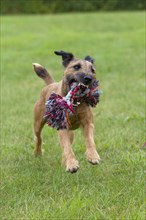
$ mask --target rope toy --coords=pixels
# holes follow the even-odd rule
[[[71,88],[67,95],[63,97],[53,92],[48,99],[45,104],[46,108],[46,111],[44,115],[44,119],[45,119],[48,125],[58,130],[62,129],[66,129],[68,128],[70,124],[68,119],[68,115],[73,113],[74,115],[75,111],[74,107],[78,106],[83,100],[88,106],[95,107],[99,101],[99,97],[102,92],[101,90],[98,90],[98,87],[99,81],[95,80],[92,84],[91,86],[87,87],[80,83],[74,82],[71,84]]]

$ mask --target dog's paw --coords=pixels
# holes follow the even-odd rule
[[[73,160],[67,161],[66,166],[66,171],[72,173],[78,172],[77,171],[79,168],[79,162],[75,159],[71,159]]]
[[[100,157],[97,152],[96,150],[88,150],[87,152],[86,150],[86,155],[88,162],[89,162],[94,165],[101,163],[100,162]]]

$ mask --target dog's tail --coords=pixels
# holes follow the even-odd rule
[[[50,75],[46,69],[44,67],[37,63],[33,63],[34,70],[38,76],[44,80],[47,85],[51,84],[55,81],[54,80]]]

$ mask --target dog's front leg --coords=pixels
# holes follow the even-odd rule
[[[63,159],[62,157],[64,164],[65,162],[66,167],[66,171],[73,173],[77,171],[79,168],[79,164],[75,157],[74,153],[72,149],[73,135],[73,131],[65,130],[61,130],[57,132],[59,133],[58,134],[61,147],[62,145],[63,151]]]
[[[100,160],[100,156],[98,154],[96,150],[96,146],[94,140],[94,126],[92,122],[87,122],[89,123],[84,124],[84,133],[86,144],[86,156],[88,161],[93,164],[98,164]]]

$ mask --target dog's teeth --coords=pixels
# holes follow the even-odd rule
[[[79,87],[80,85],[87,88],[90,86],[88,85],[86,85],[82,83],[79,83]]]

